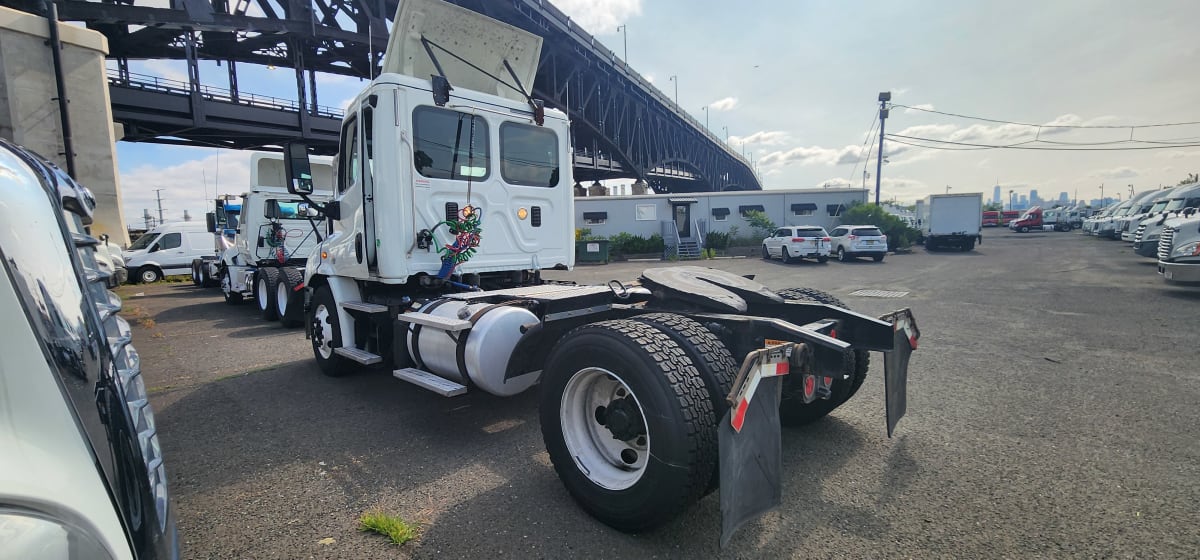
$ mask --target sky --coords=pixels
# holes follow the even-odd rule
[[[885,138],[881,197],[908,203],[932,193],[982,192],[990,200],[994,184],[1022,195],[1035,188],[1043,198],[1056,198],[1061,191],[1084,200],[1099,198],[1102,184],[1107,195],[1176,184],[1189,173],[1200,172],[1200,148],[1148,142],[1200,142],[1200,124],[1130,129],[1124,126],[1200,122],[1200,42],[1192,31],[1200,16],[1200,3],[1193,0],[1138,2],[1098,0],[857,2],[853,1],[558,0],[553,3],[620,56],[627,54],[630,65],[672,98],[677,83],[679,104],[703,122],[722,138],[728,133],[731,146],[754,158],[766,189],[811,188],[829,184],[874,186],[877,148],[874,135],[880,91],[891,91],[893,107],[885,125],[887,134],[988,146],[1036,142],[1025,147],[1091,149],[1087,151],[1001,149],[937,150],[901,144],[902,138]],[[215,193],[241,193],[249,183],[248,152],[118,142],[118,160],[127,222],[140,225],[143,209],[156,209],[154,188],[161,188],[166,219],[179,219],[185,209],[198,218]],[[244,92],[294,97],[293,71],[239,64],[239,87]],[[366,83],[350,77],[319,76],[318,93],[321,105],[344,107]],[[183,64],[168,61],[132,63],[133,71],[174,79],[187,79]],[[200,69],[204,83],[224,88],[225,69],[206,62]],[[1040,126],[1005,124],[941,115],[920,109]],[[1107,126],[1116,128],[1071,129],[1061,125]],[[1094,151],[1137,146],[1156,149]]]

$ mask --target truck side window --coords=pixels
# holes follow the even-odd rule
[[[501,173],[504,180],[510,184],[545,187],[555,187],[559,182],[558,141],[556,133],[546,128],[510,122],[500,125],[500,143]]]
[[[357,125],[357,117],[351,117],[343,126],[341,138],[342,145],[339,152],[345,160],[339,162],[338,193],[344,192],[356,182],[358,174],[357,165],[358,158],[357,151],[358,142]]]
[[[158,242],[157,246],[157,250],[175,249],[181,246],[181,233],[169,233],[162,236]]]
[[[446,109],[420,105],[413,111],[413,124],[414,146],[413,163],[418,173],[428,178],[459,180],[486,180],[490,174],[489,135],[487,122],[483,117]]]

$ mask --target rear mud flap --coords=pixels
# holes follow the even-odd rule
[[[740,409],[732,408],[727,411],[718,428],[719,445],[720,499],[722,526],[720,545],[725,548],[733,535],[742,525],[781,505],[782,481],[781,426],[779,416],[779,405],[782,392],[782,377],[767,377],[759,381],[756,394],[742,413],[741,431],[734,430],[733,419]]]
[[[907,402],[907,380],[909,361],[912,353],[917,347],[920,334],[910,310],[904,308],[880,318],[893,323],[893,349],[885,354],[884,368],[887,431],[888,437],[892,437],[896,425],[906,412]]]

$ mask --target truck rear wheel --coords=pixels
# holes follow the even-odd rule
[[[334,353],[335,348],[341,347],[340,320],[336,304],[332,292],[328,286],[322,286],[314,292],[312,300],[312,326],[311,339],[315,358],[322,372],[326,375],[333,377],[341,377],[353,371],[353,366],[351,362]]]
[[[619,530],[633,532],[653,528],[673,518],[705,493],[712,479],[717,457],[716,421],[704,381],[685,350],[662,330],[634,320],[616,320],[586,325],[566,334],[552,350],[544,370],[539,411],[544,441],[555,470],[570,494],[590,515]]]
[[[291,268],[283,268],[278,280],[275,298],[278,318],[282,326],[290,328],[299,326],[303,323],[299,307],[302,307],[301,294],[295,289],[303,284],[303,275],[299,270]]]
[[[272,321],[277,319],[276,291],[279,279],[279,270],[274,268],[259,268],[255,278],[255,298],[258,304],[261,316],[264,320]]]
[[[823,417],[848,400],[861,388],[869,369],[870,353],[865,350],[848,351],[843,363],[843,379],[835,380],[832,389],[833,394],[826,400],[817,400],[807,404],[803,404],[800,376],[785,376],[780,409],[781,422],[786,425],[797,426],[810,423]],[[789,288],[775,292],[786,300],[820,303],[850,309],[839,298],[826,292],[809,288]]]
[[[200,274],[200,262],[198,259],[192,261],[191,266],[191,274],[192,282],[194,286],[199,287],[203,284]]]

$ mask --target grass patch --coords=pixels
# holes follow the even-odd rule
[[[359,530],[375,532],[389,538],[394,544],[402,545],[417,537],[417,529],[415,525],[407,522],[396,516],[389,515],[379,510],[364,512],[359,519]]]

